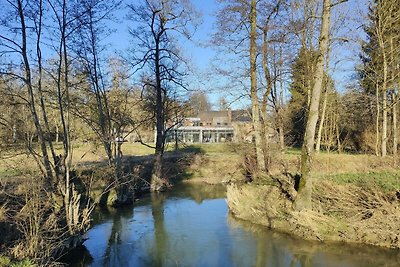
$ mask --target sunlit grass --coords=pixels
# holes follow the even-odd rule
[[[395,188],[399,191],[400,183],[400,174],[391,157],[382,158],[370,155],[339,154],[335,152],[322,152],[315,155],[313,171],[318,179],[327,179],[339,183],[358,183],[366,181],[374,181],[379,185],[389,190]],[[179,144],[179,151],[187,153],[192,152],[199,153],[205,157],[202,161],[192,164],[192,166],[188,171],[195,176],[210,180],[213,176],[213,183],[223,179],[228,179],[228,175],[237,177],[241,175],[240,166],[240,159],[239,153],[243,147],[233,143],[208,143],[206,144]],[[32,156],[23,153],[23,148],[14,150],[15,156],[12,156],[13,151],[9,151],[6,158],[0,160],[0,179],[7,179],[38,171]],[[107,158],[103,146],[99,143],[95,144],[91,143],[73,143],[73,166],[77,168],[80,164],[101,162],[105,162]],[[271,161],[276,163],[273,167],[272,173],[278,174],[284,171],[282,167],[285,163],[288,172],[295,173],[299,172],[300,152],[300,148],[288,148],[282,156],[275,154],[281,158],[273,158]],[[123,143],[122,148],[123,156],[137,156],[152,155],[154,152],[153,144],[144,145],[139,143]],[[171,143],[166,146],[166,151],[174,151],[176,145]],[[55,144],[56,153],[62,154],[62,144]],[[217,177],[224,177],[220,179]]]
[[[366,185],[366,186],[371,185],[375,185],[379,187],[385,191],[385,192],[389,192],[394,190],[396,191],[400,190],[400,171],[396,171],[392,172],[383,171],[381,172],[377,172],[355,173],[346,173],[323,175],[319,175],[317,179],[322,179],[332,181],[339,184],[353,184],[361,186]]]

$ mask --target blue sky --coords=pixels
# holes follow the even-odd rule
[[[212,35],[215,31],[215,14],[217,13],[218,5],[215,0],[193,0],[192,3],[202,15],[202,22],[199,26],[192,40],[179,40],[179,44],[185,56],[191,59],[193,73],[188,78],[191,90],[202,90],[208,93],[209,97],[215,108],[217,109],[220,95],[229,97],[229,92],[234,92],[228,86],[226,88],[227,80],[217,75],[213,75],[211,66],[210,65],[216,55],[216,48],[208,45]],[[330,66],[331,70],[331,74],[335,81],[336,87],[340,92],[344,92],[346,86],[354,81],[354,68],[357,61],[357,56],[359,45],[357,41],[362,33],[359,27],[364,18],[359,14],[364,12],[367,6],[368,0],[350,0],[333,10],[333,20],[340,16],[345,16],[345,22],[342,29],[335,34],[341,38],[348,38],[350,41],[346,43],[340,42],[335,43],[332,48],[331,62]],[[119,20],[114,26],[116,30],[107,41],[110,43],[113,50],[119,50],[122,52],[129,47],[130,41],[127,31],[130,22],[124,19],[126,11],[120,11],[115,15]],[[249,104],[249,101],[245,101],[233,103],[233,108],[242,108]]]
[[[192,2],[202,15],[202,22],[192,40],[179,39],[179,44],[182,49],[185,56],[191,59],[191,64],[193,67],[193,74],[188,77],[191,90],[202,90],[208,93],[215,108],[218,108],[218,100],[221,95],[233,98],[232,91],[240,92],[234,85],[230,86],[227,79],[214,74],[210,65],[213,62],[216,55],[216,47],[209,46],[209,42],[213,33],[215,32],[215,15],[218,9],[217,0],[192,0]],[[359,47],[358,40],[363,31],[359,28],[364,18],[360,14],[365,12],[369,0],[350,0],[335,9],[333,18],[337,17],[339,9],[346,17],[345,23],[342,30],[338,32],[338,36],[348,38],[350,41],[346,43],[336,44],[333,46],[331,59],[331,73],[336,83],[336,88],[343,93],[345,87],[354,80],[354,67],[357,61],[357,55]],[[131,38],[128,33],[128,27],[133,22],[126,19],[126,9],[123,8],[115,14],[116,21],[107,23],[109,26],[115,29],[114,33],[104,40],[109,46],[109,52],[125,54],[131,43]],[[242,108],[249,104],[247,100],[240,102],[235,102],[232,107],[235,108]],[[229,64],[225,62],[218,62],[219,65]],[[125,0],[126,3],[135,0]],[[246,81],[243,87],[249,82]]]
[[[212,73],[211,63],[216,55],[216,48],[208,45],[212,35],[215,31],[215,15],[218,9],[218,5],[215,0],[192,0],[192,3],[202,15],[202,22],[199,26],[192,40],[180,39],[179,44],[185,56],[190,59],[191,65],[193,72],[188,78],[191,90],[201,90],[207,92],[211,101],[214,105],[214,108],[218,108],[219,97],[224,96],[233,99],[235,94],[235,88],[230,88],[227,79]],[[335,81],[336,88],[343,93],[348,84],[354,82],[354,70],[357,60],[357,56],[359,45],[357,40],[362,32],[359,27],[363,19],[359,14],[364,12],[367,6],[368,0],[351,0],[334,9],[332,19],[334,20],[340,16],[346,16],[345,23],[340,31],[336,33],[339,38],[348,38],[350,41],[346,43],[335,43],[332,48],[332,53],[330,67],[330,72]],[[128,26],[132,25],[132,21],[126,20],[126,9],[123,9],[115,15],[118,20],[117,23],[110,23],[117,31],[106,40],[111,46],[111,50],[124,53],[129,47],[131,40],[128,31]],[[240,102],[236,102],[232,104],[232,108],[242,108],[249,104],[248,99]],[[226,62],[220,62],[217,64],[223,64]]]
[[[210,100],[217,108],[217,104],[219,97],[219,93],[216,94],[212,88],[215,81],[211,81],[207,73],[210,63],[215,55],[215,49],[208,45],[212,34],[214,31],[215,14],[217,10],[217,5],[215,0],[195,0],[191,2],[202,15],[202,23],[199,24],[194,36],[191,40],[183,39],[179,40],[179,45],[182,49],[184,56],[189,59],[191,67],[193,67],[195,74],[187,77],[190,82],[190,90],[202,90],[208,93]],[[129,26],[133,26],[133,22],[125,19],[127,11],[124,8],[115,13],[116,21],[109,24],[115,31],[106,41],[110,46],[110,53],[123,53],[128,49],[131,42],[131,38],[128,33]],[[129,0],[124,1],[129,3]]]

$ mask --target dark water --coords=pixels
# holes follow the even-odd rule
[[[84,243],[85,248],[71,255],[68,261],[73,266],[197,266],[201,267],[212,266],[269,266],[273,267],[286,266],[290,267],[333,266],[353,267],[358,266],[400,266],[400,252],[395,250],[388,250],[365,246],[353,246],[341,244],[325,244],[314,242],[308,242],[271,231],[263,227],[244,222],[233,218],[229,215],[224,197],[225,191],[224,187],[197,185],[182,185],[173,192],[162,194],[153,194],[137,202],[134,207],[99,211],[96,216],[93,228],[87,234],[88,240]]]

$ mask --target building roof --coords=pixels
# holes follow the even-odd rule
[[[213,118],[220,117],[226,117],[230,116],[228,114],[229,111],[228,110],[225,110],[221,111],[203,111],[198,114],[198,117],[203,121],[209,121],[213,119]]]
[[[246,110],[232,110],[232,122],[251,122],[252,120],[250,111]]]
[[[217,122],[221,121],[231,124],[229,123],[236,122],[251,122],[252,120],[251,115],[249,110],[223,110],[219,111],[204,111],[200,112],[197,116],[197,118],[185,118],[193,122],[197,121],[206,122]]]

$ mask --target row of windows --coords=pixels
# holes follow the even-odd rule
[[[200,122],[196,122],[192,125],[195,126],[212,126],[212,123],[211,122],[205,123]],[[230,124],[226,123],[223,123],[217,122],[216,125],[219,126],[223,125],[226,126]]]
[[[195,130],[177,130],[169,133],[167,137],[167,142],[172,142],[175,138],[186,143],[209,143],[229,142],[233,140],[234,135],[233,130],[207,130],[203,131]]]

